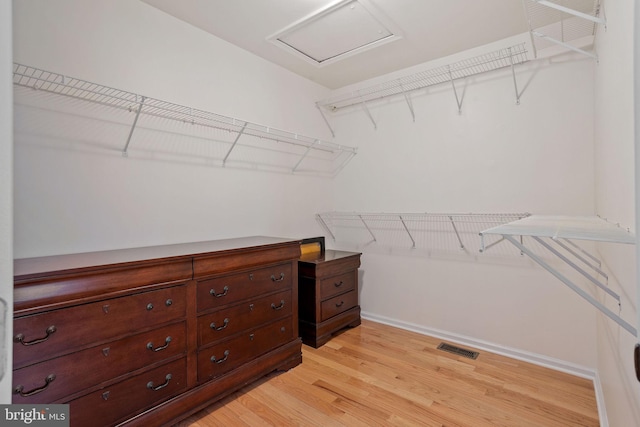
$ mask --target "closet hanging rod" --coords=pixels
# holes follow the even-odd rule
[[[137,111],[143,115],[182,122],[237,133],[244,128],[243,134],[273,141],[280,142],[331,153],[338,152],[356,154],[357,148],[345,146],[250,122],[144,96],[145,102],[141,103],[143,96],[138,94],[102,85],[25,65],[14,63],[13,81],[14,85],[20,86],[81,100],[101,105],[133,112]]]

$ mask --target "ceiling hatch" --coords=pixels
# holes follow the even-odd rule
[[[327,65],[381,45],[401,38],[400,32],[367,0],[341,0],[315,12],[269,37],[268,40],[300,58],[319,67]]]

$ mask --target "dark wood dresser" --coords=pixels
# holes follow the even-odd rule
[[[286,370],[301,363],[301,342],[298,332],[297,262],[300,255],[300,241],[266,237],[246,238],[15,260],[13,404],[69,403],[71,427],[116,425],[147,426],[170,425],[274,370]]]
[[[358,269],[360,265],[360,253],[328,250],[322,252],[305,254],[298,260],[299,274],[298,280],[299,298],[299,321],[300,335],[304,343],[313,347],[318,348],[327,342],[333,334],[347,327],[355,327],[361,323],[358,293]]]

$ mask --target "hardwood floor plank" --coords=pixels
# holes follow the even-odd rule
[[[319,349],[303,346],[303,363],[287,372],[274,373],[179,423],[176,427],[252,426],[349,426],[508,427],[588,427],[600,425],[592,381],[499,355],[481,351],[475,360],[437,349],[440,339],[364,320],[362,325],[339,334]]]

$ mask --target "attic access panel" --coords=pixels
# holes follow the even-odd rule
[[[397,39],[401,38],[400,32],[393,27],[374,7],[368,4],[368,0],[341,0],[304,18],[269,37],[268,40],[298,57],[319,67],[330,64]]]

